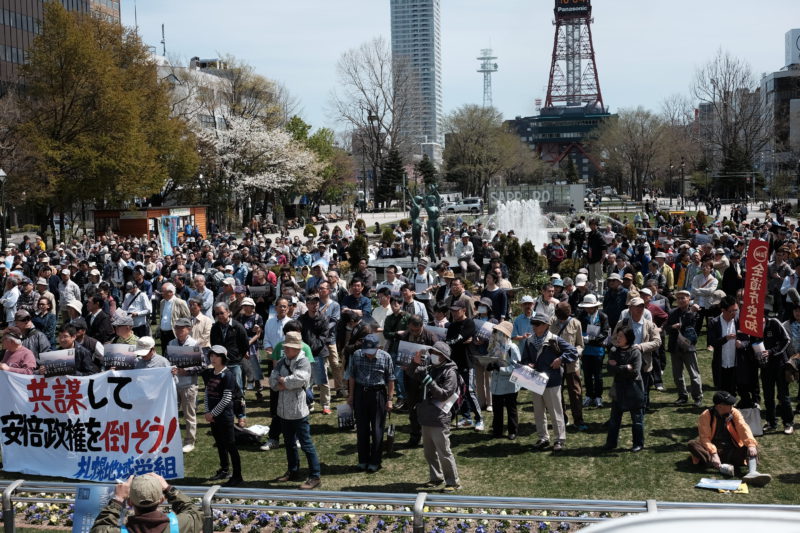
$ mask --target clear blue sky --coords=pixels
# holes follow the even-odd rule
[[[184,61],[195,55],[208,59],[228,52],[254,66],[261,75],[280,81],[300,100],[302,117],[316,128],[321,125],[342,129],[330,112],[330,94],[336,83],[335,66],[341,53],[379,35],[390,38],[389,0],[122,0],[123,24],[134,26],[134,2],[137,8],[139,30],[145,42],[161,51],[161,23],[166,25],[167,55]],[[602,93],[611,111],[639,105],[658,111],[664,98],[675,93],[687,93],[696,68],[722,48],[749,62],[757,76],[784,66],[784,32],[800,25],[800,0],[704,0],[595,0],[593,34]],[[552,0],[442,0],[443,93],[445,113],[467,103],[482,103],[482,75],[477,73],[479,49],[491,46],[498,57],[499,71],[493,76],[494,104],[508,118],[534,114],[534,99],[545,97],[554,34]]]

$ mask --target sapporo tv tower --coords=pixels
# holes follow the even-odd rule
[[[591,0],[555,0],[554,23],[555,31],[550,72],[545,103],[537,115],[529,117],[518,117],[510,123],[523,140],[539,154],[542,160],[564,170],[572,164],[578,181],[590,184],[601,170],[599,163],[589,151],[587,141],[588,135],[610,116],[603,103],[590,25],[593,23]]]

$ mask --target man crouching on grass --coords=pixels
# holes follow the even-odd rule
[[[771,481],[771,475],[757,472],[758,452],[757,443],[748,425],[739,410],[733,407],[736,402],[736,397],[725,391],[717,391],[713,397],[714,406],[705,410],[699,417],[698,422],[699,438],[688,442],[692,463],[712,468],[729,477],[736,475],[736,469],[744,464],[748,465],[748,472],[742,480],[749,485],[760,487],[765,485]]]

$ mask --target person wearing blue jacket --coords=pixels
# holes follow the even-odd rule
[[[543,313],[536,313],[531,320],[534,332],[524,343],[522,352],[521,363],[529,366],[538,372],[549,376],[544,394],[533,393],[535,420],[539,439],[533,448],[543,450],[549,447],[550,439],[545,418],[545,408],[550,416],[557,434],[553,449],[554,454],[561,451],[565,448],[566,433],[561,396],[561,387],[563,371],[566,364],[577,361],[577,351],[575,347],[549,331],[551,319]]]

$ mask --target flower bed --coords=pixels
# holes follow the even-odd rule
[[[411,512],[409,507],[330,504],[329,508],[336,509],[336,513],[325,510],[314,512],[302,510],[292,511],[298,505],[294,502],[279,502],[263,500],[235,500],[219,499],[214,502],[227,508],[213,510],[215,531],[243,532],[273,531],[278,532],[346,532],[351,533],[411,532],[413,528],[412,517],[389,514],[373,514],[384,512]],[[485,509],[460,509],[444,507],[432,511],[455,514],[459,513],[508,515],[509,519],[445,517],[426,517],[424,531],[436,533],[476,533],[557,532],[582,529],[585,523],[565,521],[566,517],[595,518],[612,516],[607,513],[592,513],[532,511],[522,511],[513,515],[505,510]],[[17,527],[53,530],[70,530],[72,525],[74,508],[72,503],[39,503],[17,502],[15,506]],[[27,496],[47,499],[68,499],[68,495],[38,493]],[[281,506],[281,510],[247,508],[247,507]],[[308,502],[305,507],[321,507],[324,505]]]

